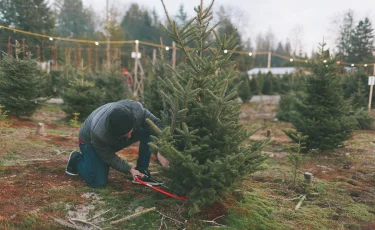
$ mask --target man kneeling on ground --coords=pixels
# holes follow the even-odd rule
[[[66,169],[66,173],[70,175],[81,175],[89,187],[94,188],[104,187],[108,181],[109,166],[123,173],[130,173],[133,177],[137,176],[152,185],[161,185],[150,179],[151,176],[148,170],[151,155],[151,151],[148,143],[153,141],[150,135],[157,135],[146,121],[147,118],[157,125],[159,129],[163,130],[163,125],[161,121],[146,109],[138,102],[130,100],[122,100],[120,101],[106,104],[93,111],[85,121],[80,129],[79,136],[79,146],[81,153],[77,151],[73,151],[70,155]],[[130,145],[140,140],[139,149],[139,153],[136,167],[131,166],[115,153]],[[169,167],[169,161],[158,152],[154,152],[160,164],[164,167]]]

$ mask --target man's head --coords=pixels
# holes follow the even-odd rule
[[[111,135],[116,137],[123,136],[128,133],[133,129],[134,123],[133,119],[134,119],[130,111],[126,109],[114,109],[110,114],[108,118],[108,125],[109,131]]]

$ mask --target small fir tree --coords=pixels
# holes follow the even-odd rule
[[[158,78],[166,79],[172,77],[172,72],[171,68],[167,63],[165,56],[163,49],[159,49],[160,54],[158,58],[155,62],[148,65],[148,75],[145,81],[145,86],[144,97],[143,101],[146,108],[157,117],[161,117],[161,112],[163,109],[163,105],[161,96],[160,91],[162,90],[162,86]]]
[[[324,50],[326,44],[322,44],[320,50],[316,55],[316,59],[312,66],[313,76],[307,78],[305,85],[305,91],[302,98],[297,104],[295,116],[291,118],[292,122],[296,129],[304,135],[309,137],[306,141],[306,147],[309,149],[318,149],[323,150],[336,148],[342,145],[344,141],[348,139],[356,124],[354,116],[350,115],[350,108],[348,104],[344,99],[340,80],[337,76],[337,66],[334,60],[330,58],[328,51]],[[296,141],[292,131],[286,131],[286,134]]]
[[[66,76],[64,77],[68,82],[68,87],[63,87],[62,90],[61,96],[64,100],[63,111],[73,117],[75,113],[79,113],[79,119],[84,119],[94,110],[103,104],[129,98],[129,93],[125,86],[124,80],[119,69],[119,62],[115,61],[112,65],[112,68],[108,71],[97,73],[88,73],[86,69],[79,70],[68,65],[66,69]]]
[[[198,15],[188,22],[186,26],[179,28],[170,18],[166,11],[167,17],[171,28],[168,33],[182,51],[186,59],[186,63],[181,65],[173,74],[174,77],[167,79],[158,78],[162,85],[161,93],[164,106],[162,114],[162,119],[167,126],[163,131],[159,131],[159,137],[155,138],[157,145],[150,145],[165,155],[170,161],[171,168],[162,169],[161,173],[171,179],[169,185],[172,190],[188,196],[189,214],[193,214],[216,200],[226,191],[233,189],[235,185],[250,174],[258,170],[265,158],[259,151],[267,141],[258,143],[252,146],[245,145],[250,135],[245,128],[239,123],[240,104],[237,100],[237,93],[235,89],[229,91],[228,86],[236,75],[234,62],[229,61],[231,54],[226,54],[222,51],[235,49],[236,38],[232,35],[225,35],[221,39],[215,31],[216,25],[210,26],[213,1],[208,8],[203,9],[203,0],[195,10]],[[209,39],[212,34],[216,37],[213,41]],[[194,44],[188,48],[187,44]],[[158,128],[151,123],[156,130]]]
[[[62,106],[62,110],[72,117],[74,113],[79,113],[79,118],[81,119],[85,118],[94,110],[101,105],[102,105],[102,101],[103,95],[98,88],[95,87],[95,82],[91,79],[88,78],[87,74],[82,71],[80,71],[68,77],[70,78],[69,85],[64,91],[61,96],[64,101],[64,105]]]
[[[16,48],[16,53],[15,57],[5,53],[2,53],[3,57],[0,63],[0,104],[6,107],[9,112],[9,115],[13,115],[18,117],[23,116],[30,116],[42,105],[37,99],[40,97],[45,85],[45,74],[41,74],[41,70],[37,66],[36,60],[31,58],[29,53],[24,59],[18,58],[21,51],[19,43],[16,40],[15,50]]]

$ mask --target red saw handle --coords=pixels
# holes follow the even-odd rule
[[[156,187],[145,182],[141,180],[136,176],[135,175],[135,180],[141,184],[146,186],[161,193],[173,198],[178,199],[184,201],[188,200],[187,199],[187,198],[179,196],[173,194]]]

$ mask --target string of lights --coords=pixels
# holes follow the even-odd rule
[[[1,25],[0,24],[0,29],[4,29],[19,33],[25,34],[38,37],[45,38],[51,41],[63,41],[79,43],[94,44],[99,47],[102,44],[111,44],[115,45],[139,43],[140,44],[157,48],[161,48],[166,50],[170,50],[170,46],[158,44],[155,43],[137,40],[123,40],[119,41],[101,40],[88,40],[82,39],[64,38],[55,36],[51,36],[17,29]],[[269,55],[270,52],[259,51],[255,52],[243,51],[225,50],[223,51],[226,55],[228,53],[232,53],[251,56],[260,55]],[[271,52],[271,56],[276,56],[285,60],[292,62],[304,63],[308,63],[310,61],[306,59],[300,59],[286,56]],[[339,61],[336,63],[340,65],[355,67],[358,66],[362,67],[375,66],[375,63],[350,63]]]

